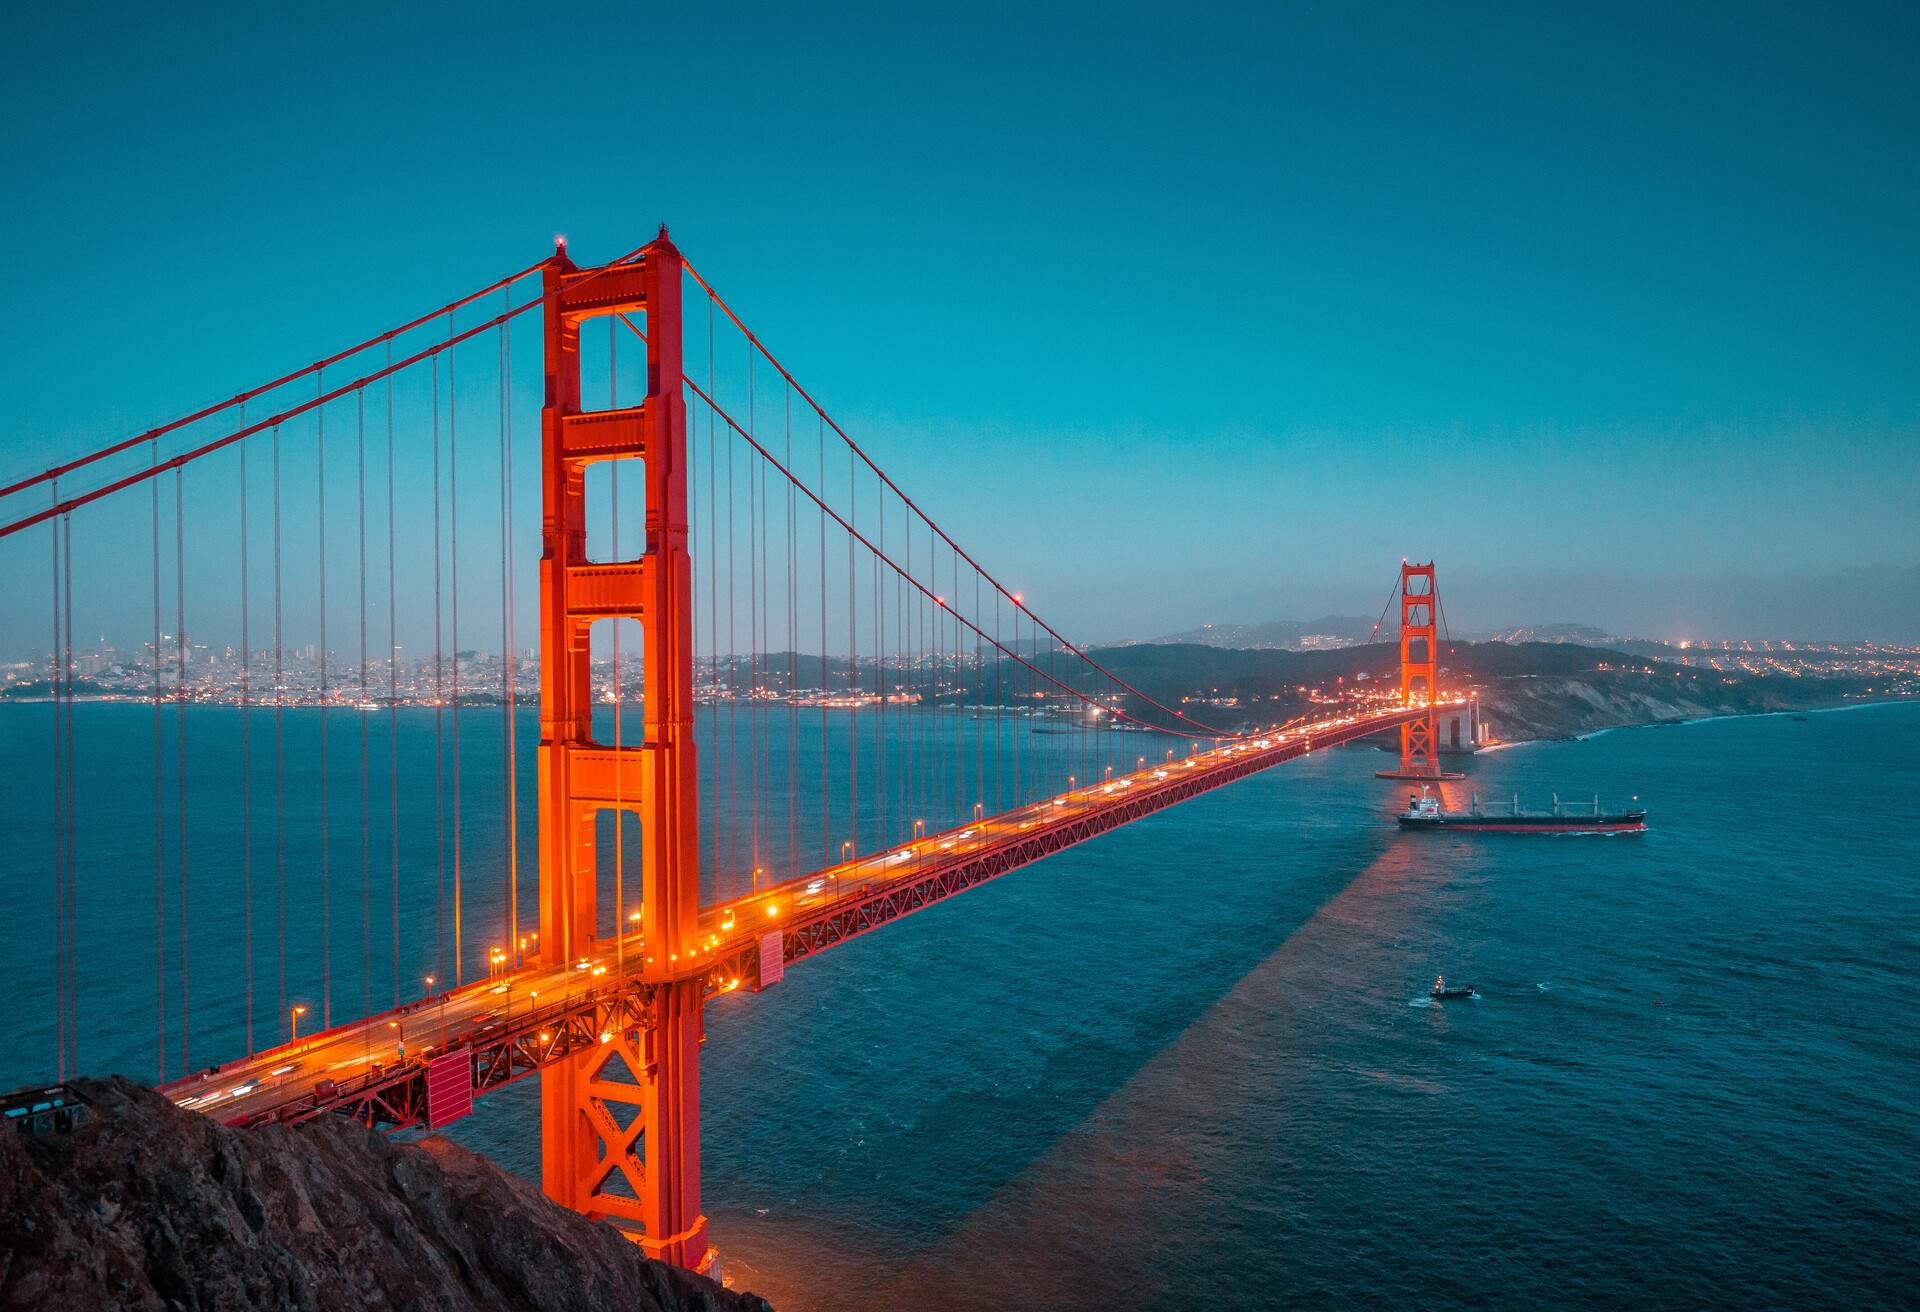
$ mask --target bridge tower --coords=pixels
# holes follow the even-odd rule
[[[542,422],[541,735],[539,750],[539,956],[550,965],[611,952],[600,936],[630,928],[624,906],[603,915],[597,899],[596,825],[601,811],[633,812],[641,824],[640,930],[641,978],[640,1002],[611,995],[595,1020],[601,1041],[542,1069],[542,1187],[556,1202],[625,1230],[650,1256],[697,1270],[712,1264],[699,1177],[699,1050],[702,1039],[702,982],[676,977],[673,961],[690,955],[697,935],[698,875],[686,435],[682,388],[681,257],[664,228],[634,261],[585,270],[573,265],[561,243],[543,271],[545,392]],[[642,742],[614,748],[593,737],[589,630],[601,619],[632,619],[642,625]],[[582,321],[614,314],[645,317],[648,385],[641,405],[583,412],[579,352]],[[596,562],[586,557],[585,467],[606,460],[639,461],[645,493],[645,551],[638,559]]]
[[[1440,770],[1438,714],[1432,705],[1437,685],[1438,639],[1436,576],[1434,563],[1414,564],[1403,560],[1400,583],[1401,616],[1399,650],[1401,698],[1406,705],[1428,705],[1426,716],[1402,724],[1398,770],[1377,772],[1379,777],[1415,780],[1436,780],[1462,777]]]

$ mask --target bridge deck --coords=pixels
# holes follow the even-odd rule
[[[702,911],[703,942],[696,959],[664,967],[670,977],[704,977],[710,994],[761,988],[763,961],[783,967],[1077,843],[1277,764],[1393,727],[1425,713],[1423,708],[1398,708],[1325,720],[1231,741],[1182,760],[1145,768],[815,872]],[[397,1127],[424,1120],[426,1061],[460,1046],[473,1051],[476,1095],[502,1087],[642,1016],[664,972],[636,936],[600,944],[594,956],[565,964],[525,966],[162,1086],[178,1102],[233,1124],[304,1120],[330,1112]]]

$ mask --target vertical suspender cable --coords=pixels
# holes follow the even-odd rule
[[[737,648],[736,633],[737,608],[736,602],[737,565],[735,557],[736,529],[736,500],[734,480],[734,453],[737,443],[730,432],[727,454],[728,515],[727,520],[728,608],[727,630],[728,726],[728,771],[726,821],[727,839],[727,869],[730,885],[738,885],[738,811],[737,788],[738,728]]]
[[[769,508],[771,468],[764,462],[759,462],[755,521],[759,534],[758,567],[759,633],[761,648],[759,682],[759,718],[761,765],[761,796],[759,800],[763,823],[758,860],[765,865],[768,883],[772,880],[774,841],[772,829],[772,799],[778,792],[773,775],[773,742],[775,734],[772,705],[768,699],[776,678],[772,667],[776,647],[772,627],[773,588],[771,572],[772,548],[772,518]]]
[[[393,381],[390,373],[386,381],[386,419],[388,636],[389,818],[392,988],[394,1006],[399,1005],[399,834],[397,744],[398,701],[397,692],[398,660],[395,540],[395,478],[393,406]],[[390,340],[387,346],[387,365],[392,363],[392,344]],[[436,920],[436,953],[438,949],[439,924]],[[437,563],[438,542],[436,534],[435,550]],[[436,599],[436,630],[438,620]]]
[[[822,701],[820,716],[820,754],[819,758],[822,823],[821,837],[826,864],[831,865],[833,861],[830,796],[828,768],[828,735],[826,697],[828,685],[826,555],[826,513],[823,500],[819,513],[820,643],[820,677]],[[823,498],[825,493],[824,428],[822,424],[818,435],[819,483]]]
[[[749,637],[750,641],[749,698],[750,787],[749,796],[750,856],[750,887],[758,891],[761,867],[760,816],[761,807],[760,669],[760,580],[757,566],[760,536],[758,495],[760,462],[749,457],[747,465]],[[748,433],[754,432],[755,397],[753,359],[749,353],[747,379]]]
[[[319,704],[317,710],[319,734],[319,778],[321,935],[322,943],[322,1027],[331,1028],[331,964],[330,821],[328,801],[328,728],[330,655],[327,636],[327,592],[324,407],[316,408],[317,509],[319,628]]]
[[[909,834],[912,814],[911,787],[912,755],[912,705],[907,699],[907,672],[910,668],[911,654],[906,617],[906,600],[901,573],[895,572],[891,581],[893,614],[891,635],[894,654],[894,668],[889,676],[888,693],[897,698],[898,715],[896,732],[898,736],[894,779],[890,781],[899,827],[889,838],[890,842],[904,833]],[[910,541],[910,521],[902,519],[903,541]]]
[[[273,489],[274,693],[276,876],[276,923],[278,950],[278,1015],[285,1016],[288,1011],[285,933],[286,923],[285,845],[286,838],[284,773],[285,759],[284,715],[285,703],[283,621],[280,429],[277,424],[273,428]]]
[[[248,496],[247,441],[239,443],[240,489],[239,540],[241,660],[241,808],[243,900],[246,1052],[250,1055],[254,1052],[254,966],[252,944],[252,905],[251,671],[248,526]],[[239,414],[240,427],[245,427],[244,403]]]
[[[187,795],[185,730],[186,726],[186,679],[189,653],[184,616],[184,526],[183,466],[175,469],[176,588],[176,803],[178,833],[177,879],[179,913],[181,1068],[183,1076],[190,1068],[189,1045],[189,957],[187,879]]]
[[[933,650],[931,713],[936,745],[935,763],[935,787],[928,830],[935,831],[945,828],[944,817],[948,796],[948,779],[951,772],[950,745],[944,732],[941,714],[941,694],[944,682],[945,644],[945,614],[939,591],[938,547],[930,533],[929,542],[930,564],[928,582],[936,596],[929,609]]]
[[[72,610],[73,551],[70,514],[62,518],[64,573],[62,582],[64,615],[63,632],[65,647],[63,663],[65,739],[64,766],[64,805],[66,825],[64,852],[66,860],[64,905],[66,917],[67,978],[65,987],[67,1036],[65,1047],[68,1059],[77,1072],[80,1063],[77,1018],[77,911],[75,796],[74,664],[73,659],[74,625]]]
[[[874,567],[874,691],[879,728],[874,740],[879,750],[874,768],[874,800],[878,806],[876,847],[885,847],[891,835],[887,829],[890,808],[887,804],[887,664],[887,598],[879,577],[879,554],[870,553]],[[874,537],[883,550],[887,546],[887,490],[877,487],[874,491]]]
[[[957,823],[971,817],[971,800],[977,790],[967,749],[965,720],[967,699],[971,692],[969,669],[972,655],[963,644],[969,640],[961,622],[962,588],[957,552],[953,562],[954,627],[955,695],[953,728],[958,769],[958,784],[955,795]]]
[[[908,651],[908,662],[903,672],[903,683],[915,699],[902,703],[908,708],[905,720],[907,757],[905,775],[906,794],[904,824],[908,839],[914,838],[913,820],[919,813],[919,782],[918,717],[912,713],[917,707],[917,693],[919,660],[918,605],[917,594],[903,594],[906,604],[901,606],[901,621],[904,633],[903,650]],[[903,572],[911,576],[913,535],[911,520],[903,520]],[[910,615],[907,610],[908,605],[913,607]]]
[[[710,674],[717,696],[721,667],[719,650],[718,595],[719,523],[717,509],[718,461],[715,440],[715,416],[709,404],[708,411],[707,469],[708,487],[709,530],[705,546],[709,559],[709,613],[711,669]],[[709,825],[712,831],[712,860],[710,866],[716,898],[720,897],[721,847],[721,823]],[[715,375],[714,311],[712,299],[709,295],[709,323],[708,396],[714,395]],[[718,814],[718,750],[710,756],[710,776],[716,803],[714,810]],[[714,745],[717,749],[719,737],[719,708],[715,706],[710,720]]]
[[[788,651],[786,760],[787,764],[787,813],[789,840],[787,876],[792,877],[799,873],[796,818],[797,812],[797,708],[795,702],[797,679],[796,571],[795,490],[792,481],[788,479],[786,489],[786,522],[787,572],[785,593],[786,643]],[[785,404],[783,457],[787,467],[792,468],[791,386],[784,389]]]
[[[710,755],[709,777],[714,801],[713,813],[717,821],[709,826],[712,832],[712,858],[709,868],[716,898],[720,896],[720,882],[722,847],[719,798],[719,751],[721,711],[717,701],[721,678],[720,629],[718,618],[718,598],[719,524],[717,495],[719,467],[715,433],[715,417],[710,406],[708,412],[707,474],[708,482],[708,536],[705,544],[709,560],[710,677],[714,688],[716,701],[711,713],[710,728],[714,750]],[[709,390],[713,384],[714,371],[711,308],[710,304],[709,361]]]
[[[982,667],[984,656],[977,638],[973,643],[973,694],[976,760],[974,800],[984,814],[985,788],[984,725],[980,717],[984,674]],[[980,572],[975,569],[975,595],[974,616],[977,623],[984,619],[980,599]]]
[[[62,524],[57,520],[50,522],[51,558],[52,640],[46,667],[53,709],[52,798],[53,908],[54,941],[53,968],[55,987],[55,1031],[58,1077],[63,1083],[67,1079],[66,1020],[66,949],[64,813],[65,768],[64,721],[61,710],[62,668]],[[51,481],[52,504],[59,505],[58,477]]]
[[[158,1057],[159,1079],[164,1082],[167,1072],[166,1047],[166,944],[164,898],[164,824],[161,680],[159,482],[156,478],[151,485],[153,625],[150,655],[152,663],[155,894],[156,932],[156,978],[158,1017]],[[151,444],[150,463],[158,464],[157,437]]]
[[[771,523],[768,507],[770,469],[762,462],[757,462],[758,481],[754,519],[758,532],[759,543],[756,564],[759,577],[757,590],[759,613],[757,629],[761,647],[757,693],[760,764],[760,794],[756,800],[757,810],[768,826],[768,832],[756,841],[756,864],[764,862],[770,870],[773,863],[769,853],[772,848],[770,803],[775,790],[772,774],[772,717],[767,695],[774,678],[772,670],[773,640],[771,629],[771,580],[769,571]]]
[[[461,828],[461,762],[460,723],[461,669],[459,636],[457,498],[457,390],[454,349],[447,350],[448,374],[449,567],[452,659],[451,676],[451,698],[453,909],[453,962],[455,985],[464,982]],[[453,335],[452,316],[448,316],[448,336]]]
[[[515,695],[510,556],[512,525],[509,487],[511,457],[506,389],[506,328],[503,322],[497,330],[500,484],[501,632],[504,693],[503,708],[503,799],[506,840],[505,882],[503,911],[504,949],[509,953],[517,953],[517,817],[515,813]]]
[[[446,861],[445,769],[446,761],[444,746],[445,694],[442,640],[442,587],[441,564],[442,540],[441,515],[440,414],[439,362],[437,355],[432,362],[432,441],[434,577],[434,659],[435,811],[436,858],[435,903],[435,962],[437,978],[447,978],[443,936],[446,924],[445,887]]]
[[[860,756],[857,649],[857,607],[855,545],[853,533],[847,533],[847,588],[848,630],[849,734],[850,748],[848,766],[850,855],[857,857],[861,853],[858,809],[859,803],[858,777]],[[857,493],[854,464],[849,458],[849,523],[857,523]]]
[[[371,1015],[371,876],[368,695],[366,524],[365,490],[366,478],[364,403],[364,388],[355,391],[357,476],[356,501],[358,528],[358,638],[359,706],[357,716],[359,729],[363,924],[362,949],[363,1017]]]

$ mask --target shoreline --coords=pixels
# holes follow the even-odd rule
[[[1679,719],[1643,721],[1606,726],[1578,734],[1507,740],[1482,749],[1476,755],[1541,743],[1579,741],[1587,741],[1616,732],[1644,729],[1680,727],[1752,718],[1787,717],[1846,712],[1900,705],[1920,705],[1920,697],[1897,696],[1798,709],[1732,712]]]

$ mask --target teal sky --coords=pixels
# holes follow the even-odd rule
[[[541,256],[559,231],[583,261],[624,252],[662,222],[800,376],[936,516],[1067,631],[1097,639],[1284,616],[1374,612],[1401,555],[1435,556],[1456,628],[1573,620],[1647,636],[1920,637],[1920,151],[1920,12],[1909,6],[1554,7],[1387,6],[838,8],[737,6],[442,10],[14,6],[0,31],[0,235],[13,255],[0,322],[0,474],[31,471],[247,385]]]

